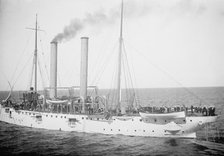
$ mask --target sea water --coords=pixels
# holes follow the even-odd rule
[[[90,134],[86,133],[70,132],[56,131],[30,128],[18,126],[1,122],[0,123],[0,151],[1,155],[9,155],[13,154],[20,155],[224,155],[224,87],[211,87],[209,88],[190,88],[187,90],[178,88],[166,89],[138,89],[137,91],[141,98],[146,99],[142,103],[145,105],[164,105],[164,101],[167,106],[178,105],[183,103],[187,106],[194,105],[214,105],[216,108],[216,112],[219,116],[218,121],[208,125],[197,133],[197,139],[182,139],[164,138],[142,137],[135,137],[119,135]],[[202,101],[198,100],[199,97]],[[2,92],[2,97],[4,96]]]

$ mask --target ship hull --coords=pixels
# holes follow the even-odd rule
[[[176,125],[175,121],[169,121],[165,124],[159,121],[155,121],[158,123],[147,122],[139,116],[134,116],[122,117],[114,116],[108,120],[102,117],[92,117],[88,115],[76,114],[59,114],[53,113],[41,112],[22,110],[15,110],[12,108],[0,107],[0,121],[21,126],[22,126],[52,130],[71,131],[91,133],[95,133],[110,134],[115,135],[117,134],[133,136],[163,137],[188,138],[196,138],[196,131],[203,127],[204,124],[208,122],[214,122],[217,118],[216,116],[196,117],[188,117],[184,118],[182,123]]]

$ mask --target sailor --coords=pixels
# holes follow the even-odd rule
[[[188,107],[185,107],[186,116],[188,113]]]
[[[212,112],[211,116],[215,116],[215,107],[212,107]]]
[[[171,109],[169,106],[167,109],[167,113],[168,113],[172,110]]]
[[[177,107],[177,112],[179,112],[181,110],[180,107]]]
[[[212,112],[212,107],[209,107],[208,110],[208,116],[211,116]]]
[[[91,109],[89,104],[87,107],[89,114],[91,114]]]
[[[191,112],[193,115],[193,108],[194,108],[192,104],[191,106]]]
[[[202,114],[205,116],[209,115],[208,114],[207,108],[205,107],[203,107]]]

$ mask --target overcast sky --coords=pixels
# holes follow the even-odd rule
[[[13,85],[16,90],[21,89],[27,89],[29,84],[32,66],[32,56],[34,52],[34,31],[25,28],[35,26],[35,14],[38,13],[38,25],[40,29],[45,30],[38,33],[38,54],[42,73],[38,76],[40,89],[49,85],[50,43],[56,37],[63,35],[64,29],[67,35],[59,39],[58,52],[58,86],[70,86],[79,85],[80,55],[80,37],[85,36],[89,37],[89,85],[97,85],[101,88],[110,88],[113,80],[118,48],[120,0],[28,0],[0,0],[0,90],[9,90],[7,80]],[[142,88],[163,87],[195,87],[218,86],[224,86],[224,0],[124,0],[124,17],[123,34],[125,49],[129,62],[133,79],[134,87]],[[68,34],[67,31],[73,31]]]

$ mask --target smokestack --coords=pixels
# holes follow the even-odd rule
[[[88,69],[88,37],[81,37],[81,60],[80,77],[80,95],[83,99],[84,100],[83,102],[82,111],[84,114],[85,110],[85,103],[87,96],[87,85]]]
[[[51,51],[50,66],[50,98],[56,98],[57,96],[57,45],[58,43],[54,41],[52,41],[51,44]]]

